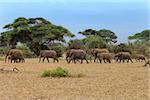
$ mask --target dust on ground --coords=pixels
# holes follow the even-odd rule
[[[149,89],[150,85],[149,81],[150,77],[150,67],[143,67],[144,63],[145,62],[123,63],[116,63],[114,62],[110,64],[106,64],[92,63],[86,64],[85,62],[82,64],[78,63],[76,64],[70,63],[72,64],[67,64],[66,61],[62,60],[58,63],[52,63],[52,61],[49,63],[46,62],[42,63],[38,63],[38,59],[27,59],[25,63],[5,63],[4,61],[0,61],[0,68],[10,69],[15,67],[19,69],[21,71],[17,73],[11,72],[7,73],[3,72],[0,72],[0,100],[150,100],[150,96],[149,98],[150,93]],[[57,78],[41,78],[40,76],[41,72],[47,69],[53,69],[57,67],[62,67],[67,69],[72,73],[80,73],[84,74],[84,76],[79,78],[77,77]]]

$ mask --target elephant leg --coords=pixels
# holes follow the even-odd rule
[[[56,58],[57,64],[59,62],[58,58]]]
[[[85,57],[84,59],[87,63],[88,64],[89,63],[87,59]]]
[[[98,59],[101,64],[101,60],[99,56]]]
[[[49,58],[47,56],[46,58],[49,64]]]
[[[11,59],[11,64],[13,60],[14,59]]]
[[[123,59],[123,64],[125,61],[125,59]]]
[[[129,60],[133,63],[132,59]]]
[[[113,60],[117,61],[115,62],[118,62],[118,58],[117,58]]]
[[[43,57],[43,61],[41,62],[44,62],[45,58],[46,57]]]
[[[99,62],[102,63],[102,59],[101,61],[100,57],[98,57]]]
[[[71,62],[71,58],[66,62],[69,63]]]
[[[74,58],[73,60],[76,65],[76,59]]]
[[[122,59],[119,59],[119,63],[121,63]]]
[[[21,60],[19,57],[19,62],[20,64]]]
[[[103,59],[104,63],[106,63],[106,59]]]
[[[126,59],[128,64],[129,60],[129,59]]]
[[[66,57],[66,61],[68,62],[68,57]]]
[[[67,64],[69,62],[67,57],[66,60]]]
[[[95,57],[94,59],[94,63],[96,61],[97,57]]]
[[[82,64],[83,63],[83,59],[82,58],[80,63]]]
[[[116,60],[116,62],[121,62],[119,56]]]
[[[111,60],[109,58],[108,62],[111,63]]]

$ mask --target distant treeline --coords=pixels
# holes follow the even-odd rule
[[[144,30],[143,31],[138,33],[134,33],[134,35],[128,37],[129,41],[128,43],[124,43],[116,44],[117,42],[117,38],[116,33],[115,33],[108,29],[102,29],[98,30],[90,29],[86,29],[83,31],[77,33],[85,36],[85,38],[83,39],[73,39],[71,38],[76,36],[72,33],[66,28],[65,27],[56,25],[45,19],[40,17],[36,18],[28,18],[20,17],[16,19],[11,23],[3,26],[3,28],[7,30],[3,32],[2,32],[0,36],[0,53],[2,54],[9,49],[13,48],[17,48],[21,49],[26,53],[28,57],[39,54],[40,50],[47,50],[51,49],[52,50],[56,50],[60,57],[61,55],[62,57],[63,52],[68,49],[86,49],[86,50],[94,48],[106,48],[110,51],[116,53],[122,51],[127,51],[133,54],[143,54],[149,56],[150,52],[150,29]],[[66,44],[65,37],[69,37],[70,39],[67,46],[64,45],[65,42]]]

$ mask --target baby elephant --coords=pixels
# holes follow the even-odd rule
[[[9,61],[10,59],[12,64],[13,60],[14,62],[15,63],[24,62],[25,61],[23,56],[23,52],[21,50],[17,49],[12,49],[8,50],[6,54],[5,61],[6,62],[8,58],[8,63]]]
[[[20,63],[21,59],[25,59],[23,58],[23,52],[21,50],[18,49],[11,49],[6,52],[6,56],[5,56],[5,62],[7,62],[7,59],[8,59],[8,61],[11,60],[11,63],[14,60],[15,63],[18,59]],[[12,59],[12,60],[11,59]],[[16,60],[16,61],[15,61]]]
[[[145,64],[144,66],[150,66],[150,58]]]
[[[141,62],[145,61],[146,63],[146,57],[143,55],[136,55],[135,57],[136,63],[137,61]]]
[[[117,62],[121,62],[122,60],[123,64],[126,60],[128,62],[131,61],[133,63],[132,59],[130,58],[132,58],[130,53],[128,52],[120,52],[115,55],[116,61]]]
[[[10,59],[11,63],[14,61],[14,63],[18,63],[23,62],[21,63],[25,62],[25,59],[22,57],[9,56],[8,58],[8,62]]]

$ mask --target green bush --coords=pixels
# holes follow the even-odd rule
[[[61,44],[56,44],[49,47],[50,50],[55,50],[57,53],[58,58],[59,57],[63,57],[62,56],[65,50],[65,46]]]
[[[44,70],[46,71],[42,72],[41,76],[44,77],[50,77],[51,75],[51,70]]]
[[[144,54],[148,57],[150,58],[150,48],[147,50],[146,50]]]
[[[9,48],[5,47],[0,47],[0,54],[4,54],[7,50]]]
[[[81,39],[77,39],[73,40],[70,40],[68,43],[68,48],[71,49],[81,49],[85,48],[84,45],[83,40]]]
[[[22,50],[25,57],[29,58],[34,57],[34,53],[32,52],[31,51],[27,45],[25,44],[19,44],[21,45],[17,45],[16,48]]]
[[[46,70],[40,75],[43,77],[65,77],[69,76],[69,73],[66,69],[59,67],[53,70]]]
[[[95,36],[91,36],[83,40],[85,44],[85,47],[90,49],[91,48],[106,48],[106,42],[104,41],[103,40],[101,37]]]

